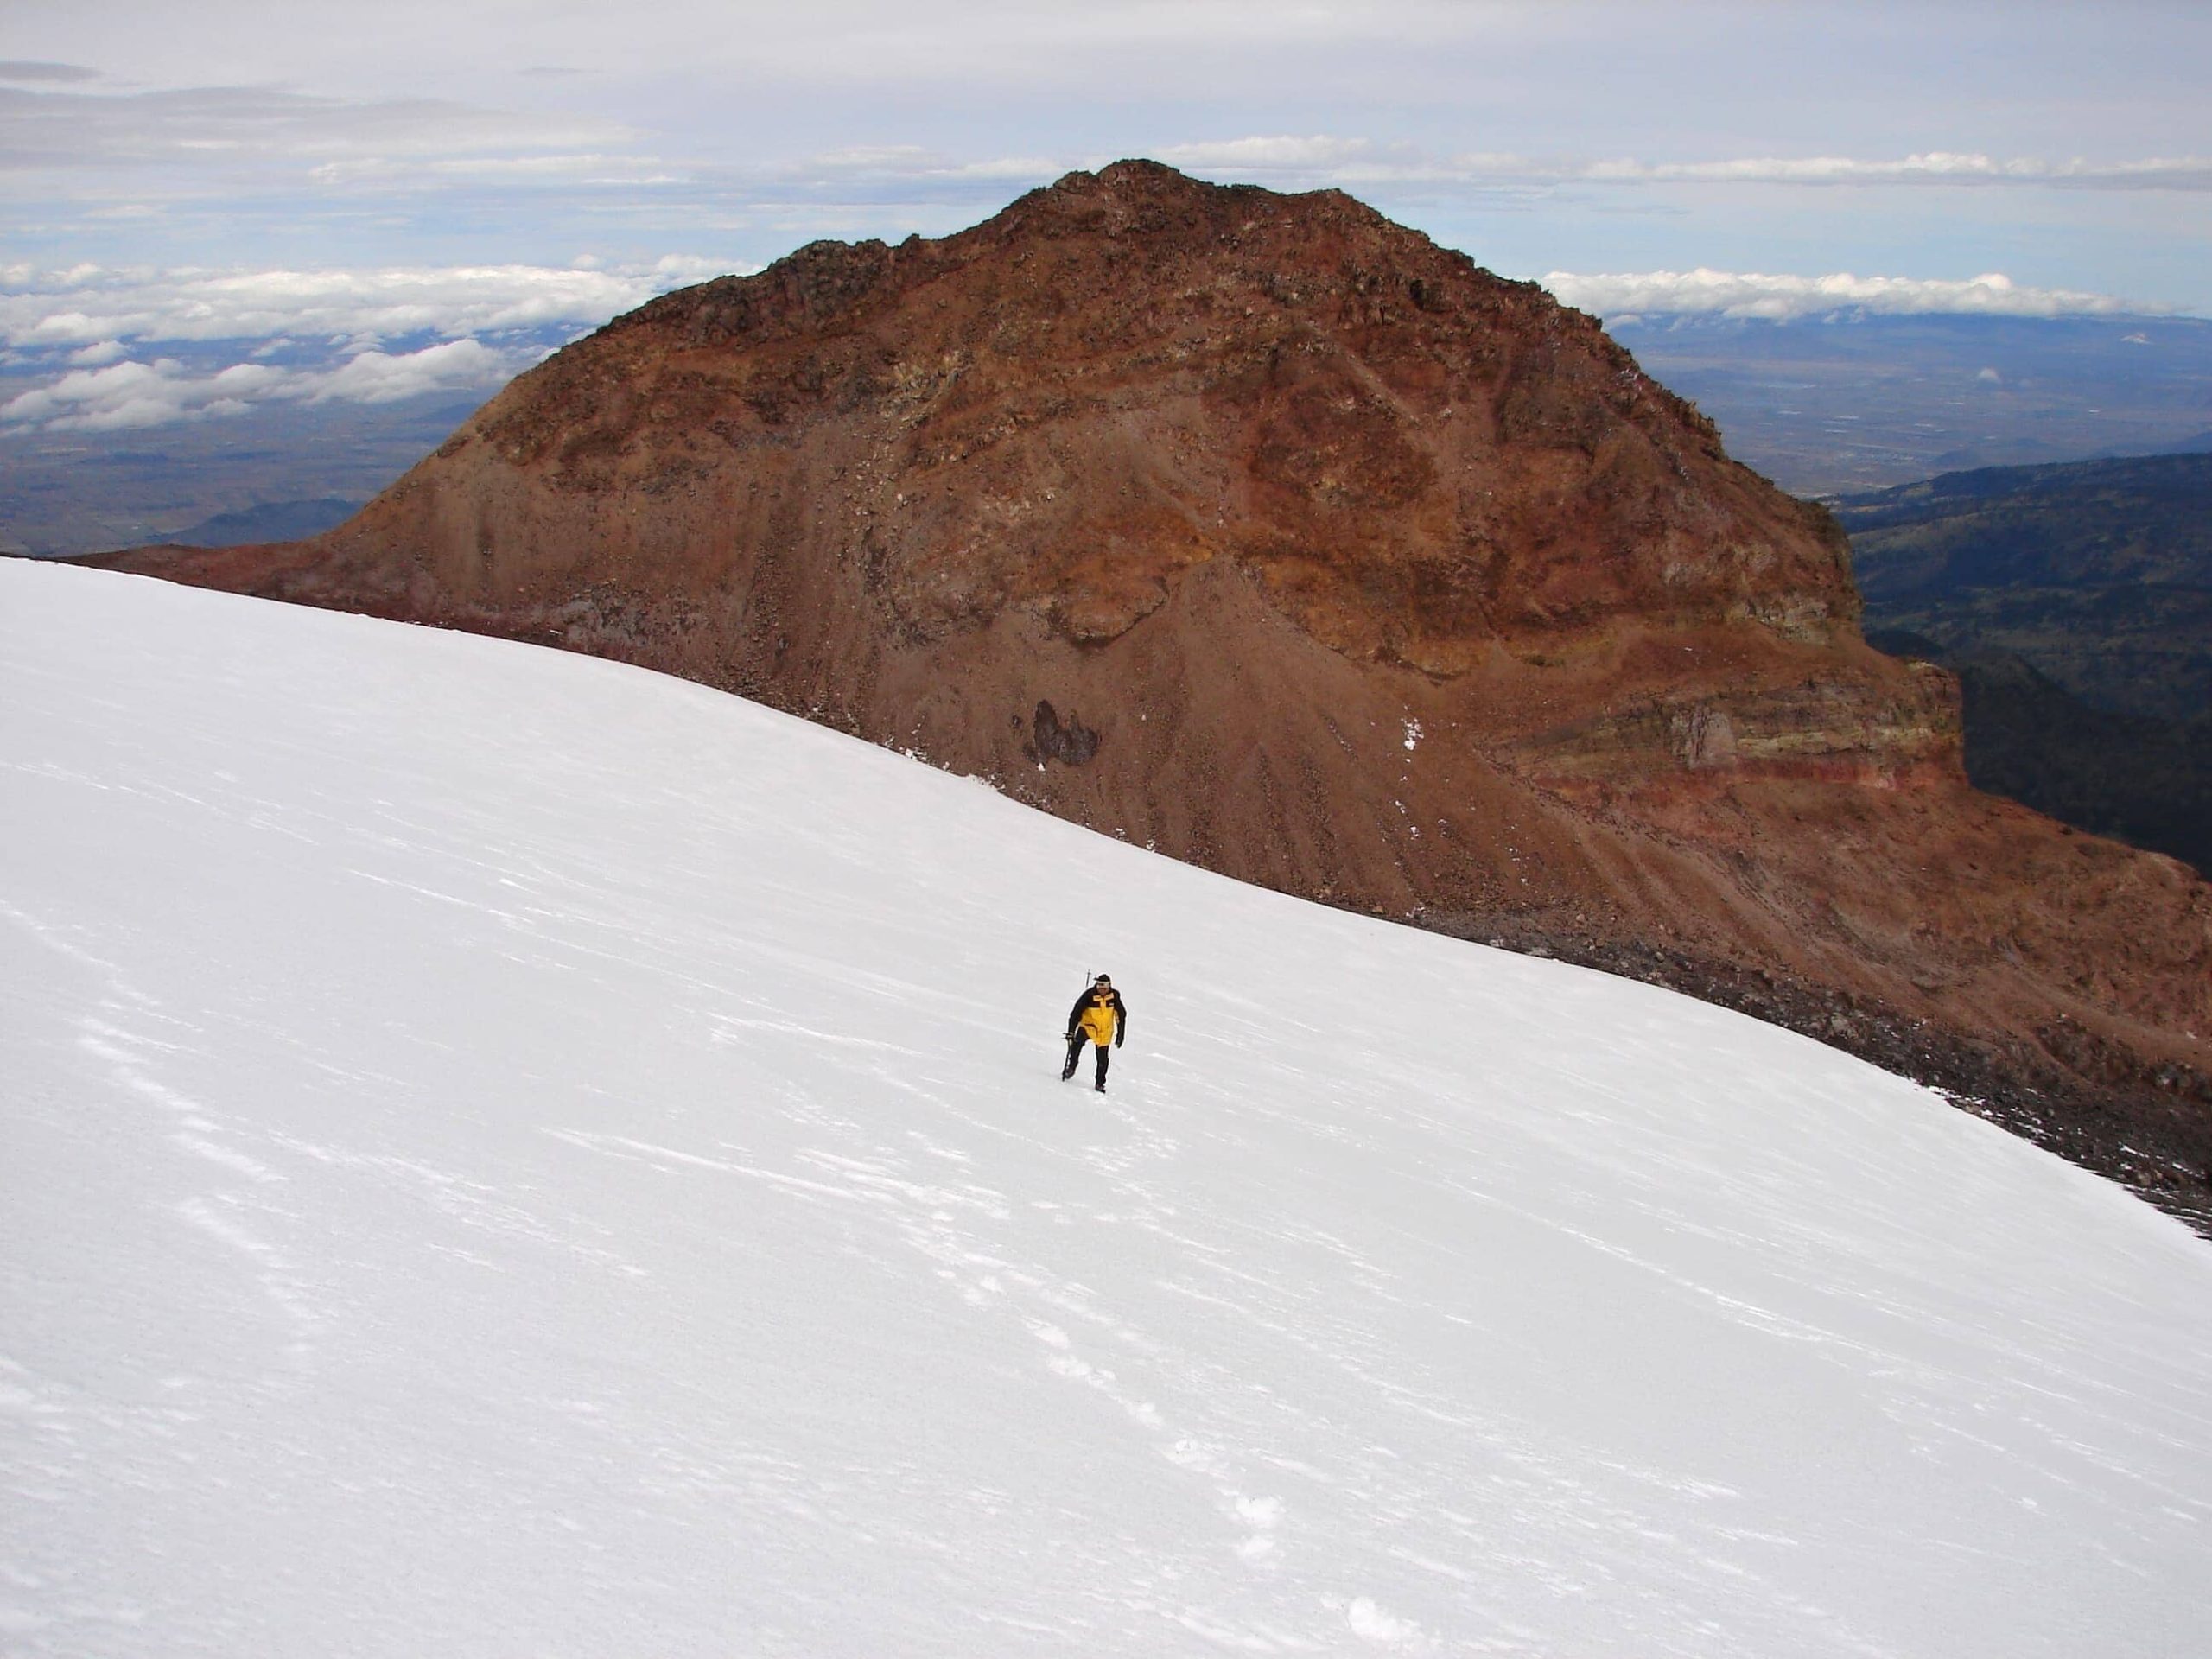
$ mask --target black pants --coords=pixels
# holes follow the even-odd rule
[[[1073,1075],[1079,1059],[1081,1049],[1089,1039],[1086,1035],[1079,1034],[1071,1041],[1062,1076],[1064,1081]],[[1103,1089],[1108,1073],[1109,1046],[1105,1044],[1095,1044],[1096,1057],[1095,1086]]]

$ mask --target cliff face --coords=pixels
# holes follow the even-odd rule
[[[525,374],[347,526],[290,548],[131,556],[141,567],[249,590],[534,638],[690,675],[984,776],[1046,809],[1246,880],[1485,936],[1652,944],[1788,977],[2082,1073],[2078,1031],[2121,1065],[2212,1070],[2212,901],[2181,865],[2082,836],[1965,786],[1954,683],[1865,646],[1844,538],[1830,518],[1727,460],[1711,423],[1653,382],[1589,320],[1332,194],[1289,198],[1126,162],[1028,195],[986,224],[939,242],[811,245],[753,278],[721,280],[657,300]]]

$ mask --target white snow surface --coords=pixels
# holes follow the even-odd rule
[[[0,1645],[10,1656],[906,1656],[1447,1653],[1546,1656],[2183,1656],[2212,1652],[2212,1250],[2152,1208],[1898,1080],[1803,1039],[1651,988],[1331,911],[1227,881],[1023,809],[976,784],[690,683],[555,652],[256,602],[101,572],[2,563],[0,566]],[[1133,1022],[1103,1097],[1057,1077],[1065,1014],[1092,969],[1115,975]]]

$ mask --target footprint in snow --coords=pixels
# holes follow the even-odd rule
[[[1248,1563],[1258,1563],[1274,1554],[1278,1544],[1272,1533],[1282,1516],[1282,1500],[1271,1497],[1255,1498],[1233,1492],[1226,1494],[1237,1519],[1252,1530],[1236,1547],[1236,1554]]]
[[[1368,1597],[1358,1597],[1346,1602],[1332,1597],[1329,1605],[1342,1608],[1347,1624],[1354,1634],[1373,1645],[1402,1649],[1429,1646],[1418,1624],[1389,1614]]]

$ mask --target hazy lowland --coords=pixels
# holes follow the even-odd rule
[[[1656,316],[1615,321],[1609,327],[1649,372],[1716,420],[1737,456],[1796,494],[1830,496],[1897,486],[1954,470],[2212,448],[2212,323],[2190,318],[2033,318],[1904,316],[1789,323]]]

